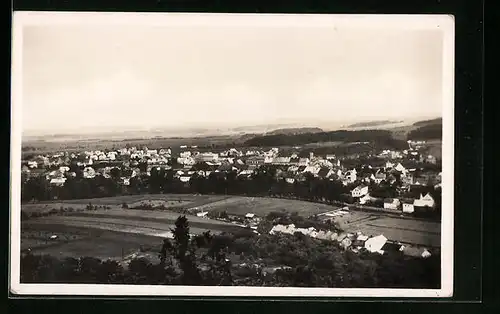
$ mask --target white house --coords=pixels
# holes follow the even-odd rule
[[[407,171],[405,167],[400,163],[398,163],[394,169],[401,173],[406,174]]]
[[[196,159],[203,161],[216,161],[219,157],[220,156],[216,153],[207,152],[205,153],[201,153],[196,156]]]
[[[421,193],[420,196],[420,198],[415,200],[414,202],[414,206],[421,207],[434,207],[435,205],[435,201],[433,197],[428,193],[424,196],[423,197]]]
[[[399,199],[394,198],[384,199],[384,209],[386,209],[397,210],[399,207],[401,203]]]
[[[361,197],[368,194],[368,190],[369,190],[368,186],[367,186],[362,185],[358,186],[351,191],[352,195],[352,197]]]
[[[369,194],[365,194],[365,195],[361,197],[359,201],[362,205],[367,203],[367,202],[371,200],[371,196]]]
[[[84,167],[83,173],[83,177],[86,178],[94,178],[96,174],[95,170],[91,167],[86,167],[85,169]]]
[[[107,154],[107,158],[110,160],[115,160],[116,158],[116,152],[110,152]]]
[[[373,181],[377,184],[379,184],[387,178],[386,173],[382,173],[384,172],[377,171],[377,172],[374,176]]]
[[[50,184],[52,185],[59,186],[63,186],[66,181],[66,178],[53,178],[52,180],[51,178]]]
[[[193,157],[179,157],[181,158],[177,158],[177,162],[186,166],[191,166],[197,163],[196,162]]]
[[[326,160],[333,160],[337,157],[333,154],[327,154],[326,156]]]
[[[245,218],[252,219],[256,216],[255,215],[254,213],[247,213],[245,216]]]
[[[405,213],[413,213],[414,211],[414,206],[413,201],[404,201],[402,205],[402,211]]]
[[[186,183],[190,181],[191,177],[189,176],[181,176],[180,179],[181,182]]]
[[[197,215],[197,217],[206,217],[208,213],[208,211],[205,212],[201,211],[203,212],[198,212]]]
[[[317,175],[319,172],[321,168],[319,167],[321,166],[315,165],[310,165],[306,167],[303,172],[304,173],[308,172],[314,175]]]
[[[370,252],[380,252],[382,248],[385,244],[387,242],[387,238],[385,236],[381,235],[375,237],[373,237],[365,241],[365,248]]]
[[[300,158],[299,161],[298,165],[301,166],[308,166],[310,162],[309,158]]]
[[[344,249],[346,249],[350,247],[352,243],[352,240],[348,237],[346,237],[340,241],[340,246]]]
[[[357,179],[357,173],[355,169],[352,170],[348,171],[347,171],[344,177],[348,182],[352,183],[356,181]]]
[[[273,163],[276,164],[286,164],[290,163],[291,158],[289,157],[277,157],[273,159]]]

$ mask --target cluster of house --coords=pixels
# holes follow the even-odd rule
[[[174,168],[176,177],[182,182],[188,183],[194,174],[206,177],[213,172],[221,172],[236,171],[238,176],[249,177],[261,166],[270,165],[278,167],[276,178],[291,184],[297,181],[304,181],[307,174],[320,178],[340,181],[346,186],[358,181],[368,184],[373,182],[378,184],[384,181],[391,183],[396,180],[394,173],[400,174],[404,185],[417,184],[427,185],[430,179],[423,174],[417,176],[413,175],[416,169],[408,169],[403,166],[404,160],[393,163],[389,161],[382,167],[363,166],[362,175],[356,168],[347,168],[342,165],[341,159],[331,153],[324,156],[316,156],[311,152],[309,157],[300,157],[295,153],[288,156],[280,156],[279,148],[272,148],[268,150],[248,150],[244,151],[233,148],[219,153],[202,152],[182,146],[180,152],[174,156],[171,149],[125,148],[113,151],[85,151],[77,154],[65,152],[44,156],[37,156],[30,160],[25,162],[22,169],[24,173],[42,173],[53,185],[64,185],[67,177],[76,176],[75,172],[69,171],[69,165],[74,163],[83,170],[83,177],[90,179],[100,175],[108,179],[113,176],[113,169],[117,167],[120,171],[119,179],[121,184],[130,185],[130,179],[145,172],[139,169],[139,165],[146,165],[145,174],[150,175],[153,168],[169,170]],[[399,152],[383,151],[382,154],[389,155],[400,154]],[[356,197],[362,197],[368,194],[361,191],[352,193],[362,193]],[[58,169],[46,172],[42,170],[58,168]],[[204,165],[200,168],[192,168],[196,165]]]
[[[425,173],[415,177],[414,173],[417,169],[406,169],[400,162],[396,165],[388,161],[384,168],[377,170],[375,174],[368,174],[362,179],[362,183],[354,188],[351,192],[351,196],[355,199],[362,205],[371,203],[378,199],[370,195],[369,187],[366,183],[374,182],[379,184],[383,181],[393,184],[397,180],[393,173],[397,172],[402,184],[399,187],[401,191],[410,192],[412,187],[419,186],[432,186],[435,188],[441,187],[441,172],[437,173]],[[436,204],[434,197],[428,193],[423,194],[421,193],[418,198],[389,198],[383,199],[383,205],[384,209],[393,210],[401,210],[406,213],[413,213],[416,208],[434,208]]]
[[[408,149],[402,150],[404,151],[383,150],[378,156],[382,158],[387,158],[395,160],[400,159],[404,159],[417,160],[421,162],[427,162],[425,163],[436,164],[437,160],[436,156],[423,154],[421,152],[422,148],[426,146],[426,141],[418,141],[408,140]]]
[[[271,234],[281,233],[288,234],[294,234],[298,232],[310,237],[330,241],[337,241],[341,247],[346,250],[350,250],[357,253],[363,250],[373,253],[383,254],[386,252],[396,250],[402,252],[406,255],[413,256],[419,256],[425,258],[430,257],[431,253],[428,249],[409,245],[405,245],[400,243],[388,240],[384,235],[380,235],[371,237],[364,235],[360,232],[354,233],[338,233],[330,231],[317,230],[313,227],[307,228],[298,228],[293,224],[288,225],[276,225],[268,232]]]

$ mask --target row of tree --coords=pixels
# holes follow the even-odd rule
[[[175,175],[174,171],[152,168],[150,176],[144,175],[131,178],[130,185],[125,186],[119,183],[119,179],[114,176],[107,178],[100,176],[90,179],[69,177],[63,186],[53,186],[43,177],[30,178],[22,183],[22,201],[29,201],[36,200],[40,201],[58,199],[77,199],[107,197],[122,195],[151,193],[152,194],[166,193],[181,194],[185,193],[194,194],[212,194],[258,196],[268,196],[319,202],[330,204],[352,203],[356,200],[351,197],[350,191],[360,183],[358,182],[345,186],[340,181],[318,178],[306,173],[304,181],[296,181],[291,184],[282,179],[276,179],[277,168],[270,166],[260,167],[250,178],[237,175],[235,171],[212,173],[207,177],[201,176],[195,173],[187,183],[181,182]],[[396,175],[396,181],[392,184],[385,182],[370,185],[370,195],[379,199],[405,196],[400,187],[400,178]],[[430,186],[421,188],[422,193],[430,192],[439,203],[441,197],[440,190]],[[439,208],[436,212],[439,217]]]
[[[408,136],[409,139],[416,140],[425,140],[438,139],[442,139],[442,130],[443,126],[442,123],[437,123],[439,124],[435,124],[425,125],[418,128],[409,132],[407,136]]]
[[[342,250],[335,242],[318,240],[297,233],[293,235],[278,234],[257,236],[250,232],[214,235],[209,232],[190,238],[188,220],[183,215],[176,220],[173,240],[165,239],[159,251],[159,263],[153,263],[144,258],[134,259],[125,267],[112,260],[102,261],[92,257],[59,259],[48,256],[40,256],[29,253],[21,257],[21,283],[93,283],[195,285],[234,285],[257,286],[339,287],[346,288],[360,287],[397,288],[440,288],[440,258],[438,253],[426,259],[408,257],[399,252],[392,252],[385,256],[363,252],[359,254]],[[272,267],[282,268],[273,272]]]

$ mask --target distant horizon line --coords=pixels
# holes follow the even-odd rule
[[[344,127],[348,127],[353,124],[365,123],[382,122],[389,121],[395,123],[418,121],[433,119],[442,118],[442,115],[425,115],[417,117],[393,117],[374,119],[358,119],[339,121],[318,121],[314,122],[284,121],[280,121],[241,126],[228,124],[224,126],[217,126],[216,124],[202,125],[195,127],[171,126],[166,125],[136,126],[86,126],[56,130],[52,130],[44,128],[32,129],[26,129],[22,131],[22,137],[62,136],[89,135],[99,133],[106,133],[108,134],[122,132],[166,131],[185,132],[191,132],[199,130],[210,131],[230,131],[236,129],[245,129],[271,127],[275,130],[281,127],[286,128],[314,128],[329,129],[325,124],[330,124],[332,129],[336,129]],[[81,128],[92,128],[92,131],[82,131]]]

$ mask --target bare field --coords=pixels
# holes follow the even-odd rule
[[[22,205],[22,210],[35,211],[48,211],[53,208],[66,207],[80,208],[80,210],[46,217],[32,218],[21,223],[21,245],[23,249],[30,248],[36,252],[61,256],[94,256],[102,259],[113,258],[124,260],[131,254],[136,253],[155,255],[157,251],[147,253],[143,246],[156,246],[161,245],[162,238],[171,236],[171,229],[180,214],[170,210],[137,210],[120,208],[123,201],[128,203],[152,200],[181,201],[187,209],[213,211],[225,211],[229,214],[238,215],[253,213],[259,216],[264,216],[271,212],[296,212],[303,217],[339,209],[333,206],[302,201],[268,198],[179,195],[142,195],[140,196],[126,196],[102,199],[62,201],[53,203],[33,204]],[[382,234],[390,240],[426,246],[440,247],[440,223],[392,217],[381,214],[351,211],[347,214],[333,218],[347,232],[362,232],[367,235],[377,235]],[[191,233],[198,234],[209,230],[213,233],[239,231],[241,227],[231,223],[188,215]],[[95,205],[107,205],[111,209],[84,210],[89,202]],[[50,239],[51,235],[58,235],[57,239]]]
[[[307,217],[313,215],[336,209],[337,207],[329,205],[296,200],[278,199],[274,198],[242,197],[231,197],[231,198],[217,202],[214,206],[207,205],[206,210],[212,210],[225,211],[229,214],[236,215],[244,215],[247,213],[253,213],[259,216],[265,216],[271,212],[296,212],[300,215]]]
[[[29,248],[35,252],[57,256],[69,256],[73,257],[92,256],[102,259],[109,259],[126,260],[127,256],[138,253],[149,256],[156,256],[158,249],[151,252],[141,249],[144,245],[155,246],[161,245],[162,238],[171,236],[171,229],[180,214],[170,210],[144,210],[122,209],[121,204],[125,202],[129,204],[136,202],[161,201],[180,202],[187,209],[211,211],[226,211],[230,214],[241,215],[251,212],[263,216],[273,211],[295,211],[304,216],[336,209],[331,206],[299,201],[264,198],[213,196],[176,195],[143,195],[139,196],[123,196],[110,198],[96,199],[75,200],[23,205],[21,209],[29,212],[40,211],[48,211],[62,207],[74,207],[76,211],[45,217],[33,218],[22,222],[21,245],[23,249]],[[190,230],[195,235],[209,230],[213,233],[239,231],[241,227],[231,223],[188,215]],[[84,210],[89,203],[93,205],[106,205],[111,209]],[[57,235],[58,239],[49,239],[53,235]]]
[[[87,206],[90,203],[94,205],[121,205],[125,203],[129,204],[152,201],[166,201],[174,203],[177,202],[181,203],[192,202],[211,202],[226,198],[225,196],[205,195],[173,194],[145,194],[141,195],[127,195],[111,197],[88,199],[66,200],[62,200],[56,203],[66,206],[79,204]],[[52,202],[43,202],[36,204],[27,204],[22,206],[29,206],[52,205]]]
[[[92,212],[87,212],[85,216],[68,215],[60,216],[43,217],[23,222],[22,226],[28,226],[45,225],[49,226],[56,225],[62,225],[87,228],[92,229],[99,229],[108,230],[126,233],[134,233],[143,234],[151,236],[163,237],[167,237],[174,226],[175,220],[179,215],[172,216],[172,219],[164,219],[160,220],[156,219],[136,219],[132,216],[123,218],[117,215],[92,215]],[[192,233],[197,234],[202,233],[209,230],[215,233],[226,231],[233,231],[239,227],[229,223],[222,223],[218,221],[210,220],[205,220],[203,222],[197,221],[194,222],[190,221],[190,229]],[[51,230],[50,228],[45,230]]]
[[[244,215],[251,212],[259,216],[264,216],[273,211],[292,212],[296,212],[300,215],[308,216],[336,209],[337,207],[329,205],[303,201],[282,199],[268,198],[233,196],[197,195],[180,195],[156,194],[154,195],[143,195],[121,196],[105,198],[73,200],[53,202],[47,202],[35,204],[22,204],[22,210],[27,212],[44,211],[48,211],[62,207],[72,207],[77,210],[85,209],[89,203],[96,206],[104,205],[109,207],[113,210],[121,208],[123,203],[127,203],[130,207],[148,203],[157,205],[164,201],[168,208],[183,208],[198,211],[225,211],[229,214],[238,215]]]
[[[50,203],[35,203],[25,204],[21,205],[21,210],[28,213],[35,213],[33,212],[45,213],[49,212],[53,209],[58,209],[62,207],[67,208],[71,207],[75,210],[85,210],[86,207],[88,203],[70,203],[56,202],[52,202]]]
[[[181,215],[178,213],[166,210],[150,210],[116,209],[111,209],[109,210],[104,210],[90,211],[75,213],[70,213],[64,216],[77,217],[84,217],[107,218],[116,218],[139,221],[147,221],[167,223],[173,223]],[[204,224],[217,225],[233,225],[223,221],[207,219],[189,215],[188,217],[190,225]]]
[[[157,256],[162,242],[161,238],[137,234],[127,237],[123,236],[123,233],[93,229],[84,238],[76,237],[70,240],[72,236],[81,234],[83,230],[77,227],[54,225],[37,226],[30,226],[30,234],[38,233],[38,239],[22,237],[21,244],[23,249],[30,248],[34,253],[41,254],[49,254],[53,256],[62,258],[69,257],[80,258],[78,257],[91,256],[104,260],[109,259],[113,259],[118,261],[125,260],[132,254],[141,253],[153,257]],[[45,238],[47,232],[41,227],[47,227],[51,229],[50,234],[55,234],[62,238],[69,239],[64,241],[52,241]]]
[[[425,246],[436,247],[440,247],[441,243],[441,224],[438,222],[425,221],[401,218],[389,217],[379,214],[352,211],[341,217],[334,218],[334,220],[340,224],[341,228],[348,232],[361,232],[366,235],[371,236],[383,235],[390,240],[404,243],[408,243]]]
[[[442,158],[442,141],[440,140],[436,140],[432,141],[428,141],[426,144],[426,152],[430,155],[434,156],[438,158]]]

